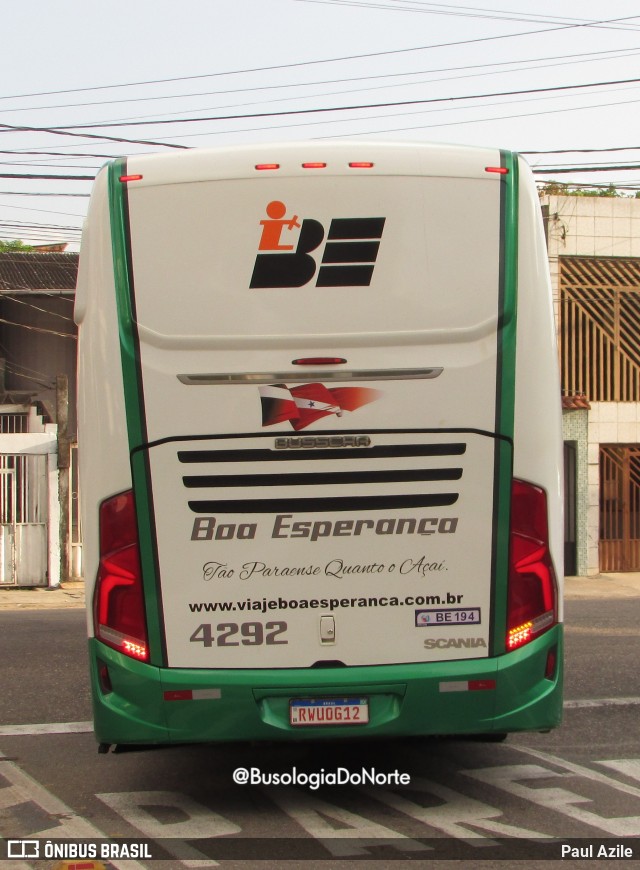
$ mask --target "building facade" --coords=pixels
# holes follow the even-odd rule
[[[75,475],[75,439],[76,329],[72,316],[78,260],[78,255],[59,252],[30,252],[8,251],[0,253],[0,586],[52,586],[81,573],[81,553],[77,506],[77,479]]]
[[[549,259],[559,340],[565,448],[565,549],[567,574],[594,575],[603,572],[640,570],[640,199],[614,196],[576,196],[544,195],[541,199],[546,224]]]

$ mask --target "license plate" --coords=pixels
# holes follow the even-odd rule
[[[297,726],[357,725],[369,723],[369,716],[368,698],[320,698],[318,699],[291,699],[290,704],[290,725]]]

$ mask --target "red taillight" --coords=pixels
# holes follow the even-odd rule
[[[501,174],[505,175],[509,173],[509,169],[505,167],[499,167],[491,166],[489,167],[485,167],[485,171],[491,173]]]
[[[324,162],[306,162],[301,164],[302,168],[309,169],[315,169],[326,168],[327,164]]]
[[[557,586],[549,549],[549,542],[546,495],[543,489],[515,479],[512,487],[509,581],[508,585],[507,650],[513,650],[532,640],[557,622]]]
[[[94,598],[94,624],[96,637],[104,643],[129,656],[146,661],[148,657],[148,645],[134,500],[132,491],[128,491],[103,502],[100,508],[100,558],[97,582]]]
[[[276,170],[280,168],[280,164],[276,163],[266,163],[264,164],[257,164],[254,168],[259,171],[272,170]]]
[[[373,162],[363,161],[357,161],[349,162],[349,168],[373,168],[374,164]]]
[[[119,182],[126,183],[134,181],[142,180],[143,175],[139,174],[134,174],[130,175],[124,175],[119,177]]]

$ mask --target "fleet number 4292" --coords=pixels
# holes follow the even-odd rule
[[[221,647],[227,647],[243,645],[272,645],[287,644],[288,640],[282,637],[288,627],[286,622],[280,621],[269,621],[264,625],[260,622],[246,622],[242,624],[227,622],[214,625],[206,623],[199,625],[190,637],[190,642],[201,643],[206,647],[216,646]]]

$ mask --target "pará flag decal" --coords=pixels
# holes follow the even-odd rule
[[[322,417],[334,414],[341,418],[345,410],[351,412],[378,399],[382,394],[374,389],[359,387],[350,387],[328,388],[320,383],[309,383],[289,388],[283,384],[279,384],[259,387],[262,406],[262,423],[263,427],[277,424],[288,420],[296,431],[303,429]]]

